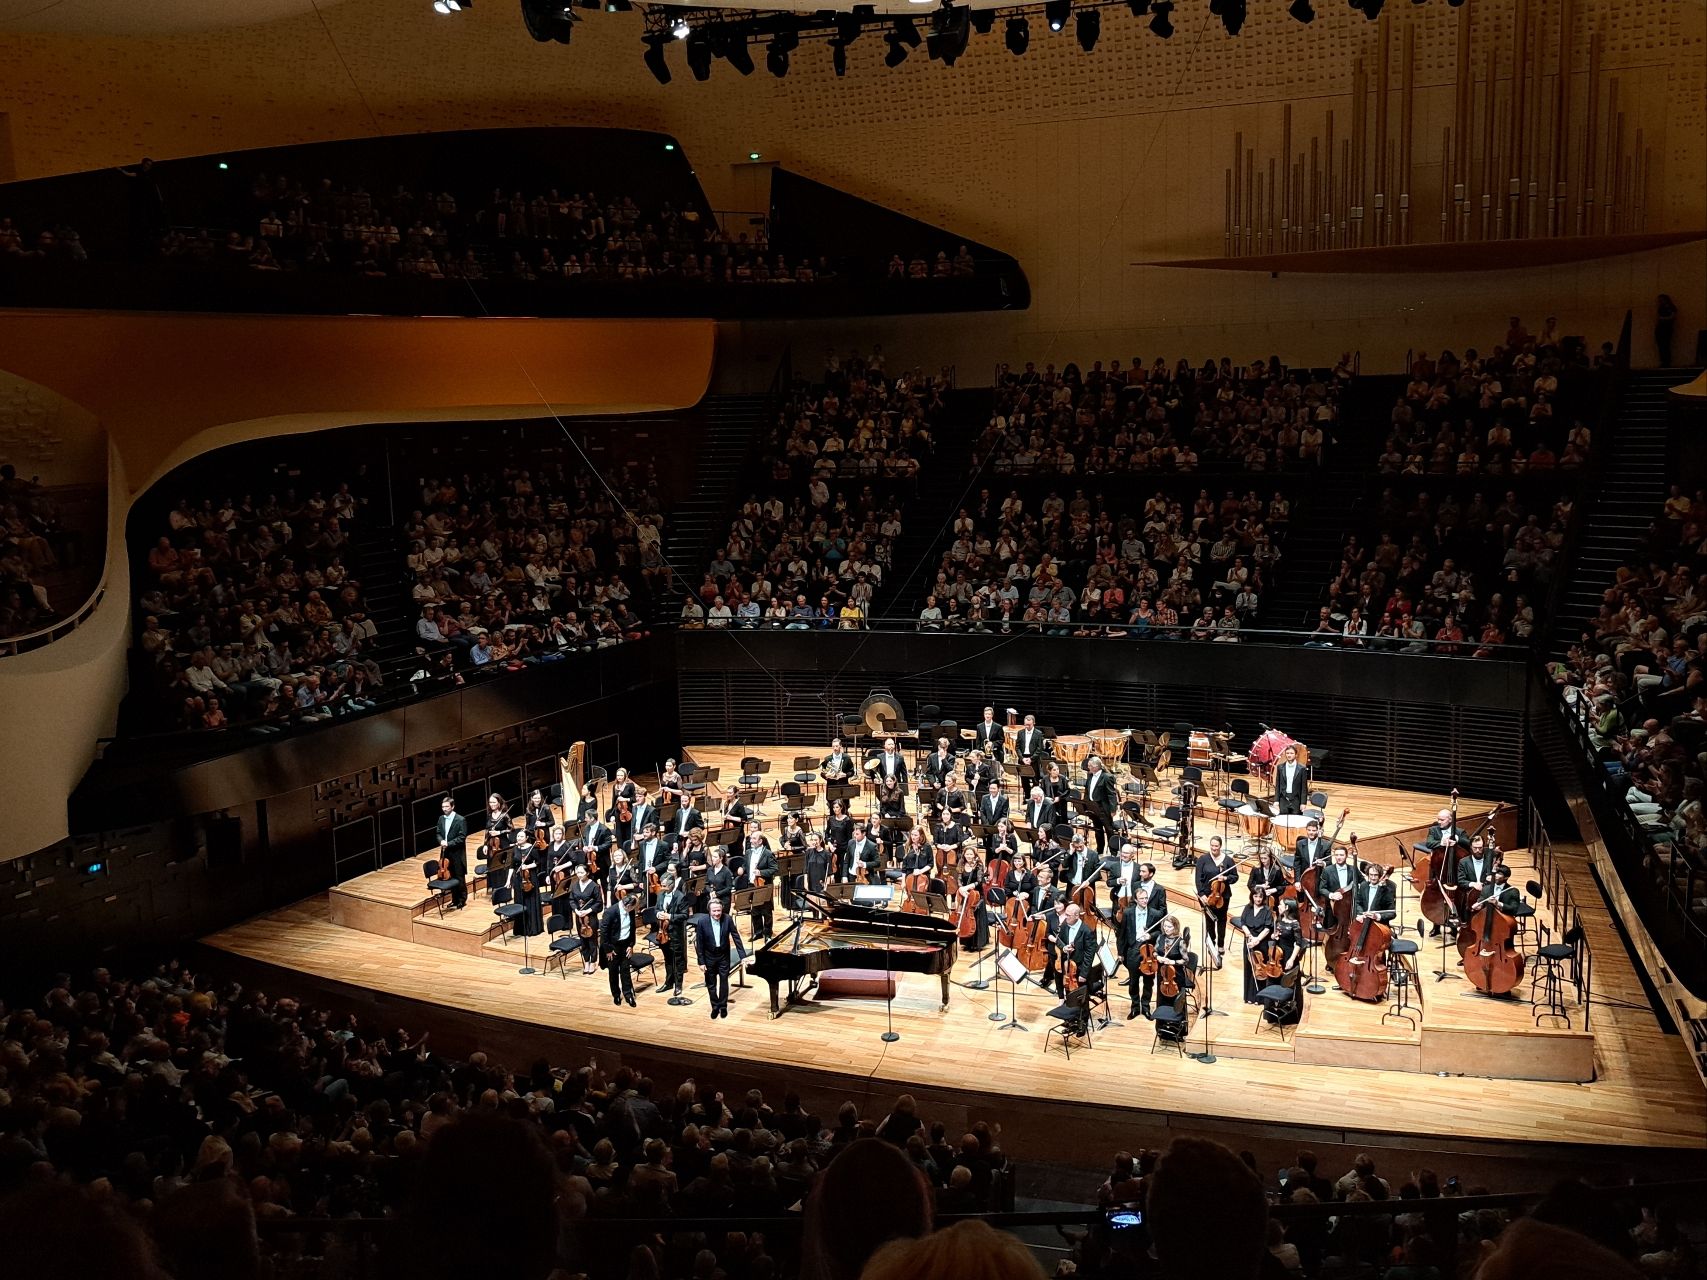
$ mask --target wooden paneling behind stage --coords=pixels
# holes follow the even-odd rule
[[[1707,1145],[1707,1103],[1679,1037],[1666,1034],[1649,1008],[1580,851],[1557,851],[1583,917],[1594,959],[1594,995],[1617,1003],[1593,1006],[1590,1035],[1583,1032],[1584,1009],[1571,1003],[1573,1031],[1535,1028],[1527,1001],[1484,998],[1460,978],[1434,981],[1439,949],[1420,953],[1422,1015],[1416,1029],[1333,992],[1307,998],[1303,1022],[1283,1035],[1257,1026],[1256,1010],[1242,1003],[1238,955],[1216,977],[1214,997],[1227,1016],[1199,1019],[1190,1048],[1201,1048],[1205,1020],[1219,1064],[1206,1065],[1153,1049],[1152,1023],[1124,1020],[1124,991],[1116,992],[1116,1020],[1070,1061],[1042,1044],[1055,996],[1025,985],[1016,994],[1021,1032],[988,1016],[1014,1006],[1007,983],[980,991],[955,986],[947,1012],[939,1012],[936,979],[903,976],[893,1011],[900,1042],[884,1045],[882,1001],[806,1000],[773,1021],[762,981],[735,995],[728,1020],[708,1026],[703,992],[690,987],[691,1008],[670,1008],[643,980],[638,1011],[611,1007],[604,976],[522,976],[520,940],[500,941],[484,896],[441,920],[423,901],[418,857],[337,887],[330,894],[223,931],[205,940],[215,947],[322,979],[577,1036],[619,1057],[626,1042],[684,1062],[714,1060],[727,1070],[749,1062],[822,1090],[912,1089],[995,1101],[1025,1097],[1127,1112],[1135,1125],[1181,1124],[1169,1117],[1256,1118],[1325,1136],[1327,1130],[1422,1140],[1466,1149],[1516,1143],[1699,1149]],[[1335,785],[1329,808],[1352,807],[1347,827],[1368,835],[1424,824],[1439,806],[1439,797]],[[736,776],[740,749],[690,749],[702,764],[726,754],[724,778]],[[1160,878],[1172,891],[1189,878],[1158,860]],[[961,984],[976,976],[974,961],[962,958],[953,976]],[[781,769],[796,750],[778,746],[765,752]],[[533,962],[540,966],[543,939],[534,939]],[[1466,818],[1488,807],[1465,800]],[[1522,882],[1525,855],[1512,855]],[[1214,825],[1200,820],[1201,841]]]

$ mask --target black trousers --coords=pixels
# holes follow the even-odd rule
[[[729,956],[714,956],[709,957],[704,967],[708,994],[713,1012],[726,1008],[728,1003],[731,960]]]
[[[669,936],[664,946],[665,970],[663,986],[672,989],[679,994],[684,984],[686,967],[686,940],[683,932],[687,926],[686,922],[672,922]]]
[[[1142,1011],[1148,1009],[1153,998],[1156,978],[1154,974],[1142,974],[1137,966],[1138,948],[1134,946],[1128,953],[1125,962],[1128,977],[1126,984],[1131,997],[1132,1008]]]
[[[1202,904],[1204,914],[1206,931],[1217,947],[1224,949],[1227,927],[1229,908],[1224,906],[1218,910],[1206,904]]]
[[[754,905],[750,913],[751,928],[754,936],[762,938],[769,936],[772,926],[774,903],[774,897],[772,901]]]
[[[610,990],[613,997],[632,998],[634,993],[633,988],[632,966],[629,962],[634,940],[630,939],[625,941],[618,940],[606,949],[605,961],[607,968]]]
[[[451,892],[453,907],[463,907],[467,899],[467,889],[468,871],[465,850],[452,848],[447,851],[450,873],[455,885]]]

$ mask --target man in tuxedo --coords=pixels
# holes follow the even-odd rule
[[[1312,819],[1306,824],[1305,833],[1295,841],[1293,868],[1296,877],[1300,879],[1313,864],[1327,860],[1329,843],[1322,835],[1320,820]]]
[[[1136,858],[1136,846],[1126,842],[1119,850],[1118,860],[1113,866],[1106,869],[1105,875],[1110,891],[1110,897],[1115,906],[1119,906],[1123,898],[1128,900],[1133,894],[1139,879],[1139,865]]]
[[[1035,715],[1027,715],[1016,738],[1015,753],[1022,777],[1041,775],[1043,770],[1045,740],[1037,728]]]
[[[996,722],[993,707],[985,707],[981,721],[974,729],[974,743],[976,747],[997,760],[1002,759],[1005,738],[1003,726]]]
[[[1477,835],[1470,840],[1468,852],[1459,859],[1456,870],[1456,914],[1460,920],[1467,917],[1469,906],[1481,898],[1487,884],[1492,880],[1494,861],[1487,849],[1483,836]]]
[[[876,882],[879,877],[880,852],[875,842],[868,839],[866,824],[861,822],[855,824],[852,837],[840,855],[838,867],[834,879],[840,883],[853,883],[857,881],[860,867],[864,866],[868,882]]]
[[[441,800],[441,816],[436,825],[440,859],[448,859],[450,877],[453,882],[451,910],[460,910],[466,905],[468,876],[466,856],[467,827],[465,819],[455,811],[455,800],[447,794]]]
[[[668,931],[664,946],[665,964],[663,988],[672,988],[676,997],[681,995],[685,977],[687,924],[692,915],[691,905],[682,883],[673,870],[666,870],[661,883],[662,891],[653,909],[653,924],[663,923]]]
[[[631,1007],[636,1007],[630,958],[636,934],[635,894],[619,891],[614,902],[604,911],[600,924],[601,962],[607,970],[613,1005],[619,1006],[625,1002]]]
[[[1320,927],[1325,928],[1332,926],[1334,914],[1333,905],[1352,892],[1356,881],[1356,869],[1348,864],[1346,850],[1341,846],[1333,850],[1329,860],[1323,867],[1319,877],[1315,898],[1321,909]]]
[[[1155,974],[1142,974],[1139,970],[1139,951],[1144,943],[1154,944],[1162,919],[1166,917],[1168,908],[1165,890],[1155,881],[1153,864],[1145,863],[1140,866],[1140,877],[1131,902],[1126,907],[1119,926],[1121,953],[1128,972],[1127,984],[1131,999],[1128,1021],[1141,1015],[1149,1017],[1154,992]]]
[[[582,860],[596,859],[600,867],[608,866],[610,859],[610,852],[614,839],[614,833],[610,825],[593,813],[586,819],[581,836]]]
[[[880,756],[878,773],[880,778],[896,780],[904,790],[907,784],[907,768],[904,756],[898,749],[897,741],[893,736],[885,739],[883,752]]]
[[[851,757],[845,753],[841,739],[837,738],[832,741],[830,753],[823,761],[821,775],[826,784],[845,784],[852,774],[853,764]]]
[[[634,863],[641,882],[646,883],[648,875],[654,871],[662,875],[673,860],[672,848],[668,840],[660,837],[656,822],[648,822],[641,829],[641,835],[635,846]]]
[[[670,825],[670,832],[678,843],[685,840],[689,831],[697,828],[703,829],[705,824],[703,816],[685,797]]]
[[[731,960],[730,949],[733,944],[743,961],[748,953],[732,916],[726,916],[722,899],[715,898],[710,902],[707,912],[693,917],[691,925],[694,931],[697,959],[703,971],[711,1006],[710,1016],[714,1019],[727,1016]]]
[[[1455,824],[1451,809],[1444,808],[1438,811],[1435,824],[1431,826],[1423,842],[1424,846],[1431,851],[1439,848],[1443,845],[1454,845],[1460,850],[1469,843],[1469,835]]]
[[[1084,792],[1087,816],[1091,819],[1094,831],[1096,851],[1100,855],[1105,852],[1105,838],[1110,834],[1109,816],[1116,807],[1117,799],[1113,776],[1104,767],[1099,757],[1091,755],[1086,765],[1086,778]]]
[[[659,817],[657,807],[649,799],[646,791],[642,788],[637,788],[636,797],[632,805],[631,831],[635,839],[650,825],[655,826]]]
[[[1298,762],[1297,747],[1288,745],[1284,750],[1275,772],[1275,804],[1277,813],[1284,815],[1301,815],[1308,791],[1307,768]]]
[[[1047,840],[1048,835],[1056,820],[1055,806],[1046,796],[1041,787],[1033,786],[1024,810],[1024,817],[1034,833],[1034,845]]]
[[[1091,986],[1096,959],[1096,931],[1082,919],[1082,911],[1077,903],[1070,903],[1061,911],[1061,922],[1054,937],[1055,949],[1058,959],[1056,978],[1058,994],[1065,996],[1065,979],[1066,963],[1071,959],[1080,985]]]
[[[999,782],[992,781],[987,784],[985,792],[978,804],[977,821],[982,825],[993,828],[1001,821],[1009,816],[1009,800],[1003,793]]]
[[[1062,861],[1063,871],[1062,880],[1063,888],[1069,890],[1082,884],[1096,874],[1101,864],[1100,856],[1091,850],[1083,835],[1080,831],[1074,834],[1071,845]]]
[[[749,832],[740,863],[736,870],[736,891],[771,887],[773,894],[778,872],[778,861],[754,823]],[[751,923],[755,937],[759,939],[769,938],[772,921],[772,902],[755,903],[751,912]]]
[[[1371,862],[1365,869],[1364,879],[1357,884],[1353,891],[1353,916],[1356,921],[1371,920],[1386,923],[1391,922],[1395,915],[1395,890],[1393,885],[1384,878],[1385,868]]]
[[[938,738],[936,749],[927,757],[922,769],[924,780],[934,787],[941,787],[954,772],[954,759],[948,738]]]

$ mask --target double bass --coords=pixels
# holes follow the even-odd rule
[[[1318,938],[1317,917],[1320,911],[1320,905],[1315,895],[1320,876],[1319,867],[1323,860],[1319,859],[1300,875],[1292,868],[1288,869],[1289,882],[1281,897],[1298,902],[1298,921],[1301,937],[1313,942]],[[1339,815],[1334,828],[1327,840],[1327,848],[1331,851],[1349,815],[1349,807],[1344,807]]]
[[[1389,983],[1386,955],[1392,940],[1392,932],[1388,925],[1376,919],[1365,919],[1352,925],[1350,943],[1334,963],[1334,976],[1342,990],[1352,998],[1369,1002],[1378,1002],[1385,998]]]
[[[1420,895],[1420,907],[1424,917],[1433,925],[1441,927],[1453,913],[1454,900],[1446,887],[1447,880],[1456,873],[1459,793],[1455,787],[1451,793],[1451,829],[1446,839],[1420,860],[1413,859],[1411,877],[1413,886]]]
[[[1321,937],[1325,957],[1330,967],[1336,966],[1340,958],[1351,945],[1355,883],[1344,893],[1338,903],[1319,904],[1324,915],[1313,923]],[[1358,868],[1358,836],[1353,832],[1348,841],[1350,852],[1349,864]]]
[[[1500,908],[1498,901],[1500,886],[1495,886],[1484,898],[1472,907],[1456,941],[1466,977],[1476,989],[1491,995],[1505,995],[1519,985],[1524,975],[1525,957],[1515,946],[1516,919]]]

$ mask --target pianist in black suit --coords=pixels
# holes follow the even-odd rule
[[[711,1006],[710,1016],[714,1019],[727,1016],[732,945],[744,961],[747,950],[732,916],[726,916],[722,898],[712,898],[706,913],[694,916],[690,923],[694,933],[697,959],[703,971]]]

